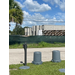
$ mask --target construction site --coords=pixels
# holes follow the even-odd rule
[[[65,36],[65,25],[37,25],[39,26],[36,25],[28,28],[25,28],[25,35],[28,36],[32,36],[41,35],[54,36]]]

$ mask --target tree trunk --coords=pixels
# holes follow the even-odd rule
[[[14,22],[13,16],[12,18],[12,22]]]
[[[16,28],[18,24],[16,21]]]

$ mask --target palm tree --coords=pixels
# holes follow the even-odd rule
[[[14,0],[9,0],[9,9],[15,8],[14,7]]]
[[[12,22],[10,21],[14,22],[16,18],[15,19],[15,15],[16,9],[10,9],[9,12],[9,22]]]
[[[13,0],[9,0],[9,22],[12,22],[10,21],[15,22],[16,22],[16,27],[18,23],[19,24],[21,25],[23,20],[23,13],[20,7],[17,3],[18,2],[16,2]]]
[[[9,22],[12,22],[10,21],[15,22],[16,22],[16,25],[19,24],[21,25],[23,20],[23,12],[21,10],[17,9],[10,9],[9,12]]]

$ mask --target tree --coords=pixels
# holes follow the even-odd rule
[[[11,26],[9,23],[9,28],[10,30],[10,26]]]
[[[11,30],[9,30],[9,33],[11,33]]]
[[[21,8],[18,4],[18,3],[13,0],[9,0],[9,10],[14,8],[18,9],[22,9]]]
[[[9,0],[9,22],[12,22],[10,21],[15,22],[16,22],[16,27],[19,23],[21,26],[23,19],[23,13],[20,7],[17,2],[16,2],[13,0]]]
[[[24,33],[24,28],[22,28],[19,24],[16,28],[16,25],[15,28],[13,30],[12,34],[15,35],[24,35],[25,31]]]
[[[14,0],[9,0],[9,10],[13,8],[14,8]]]
[[[27,26],[25,27],[23,28],[31,28]]]
[[[15,22],[16,22],[16,27],[18,23],[19,24],[21,25],[23,20],[23,12],[21,10],[17,9],[10,9],[9,12],[9,22],[12,22],[10,21]]]

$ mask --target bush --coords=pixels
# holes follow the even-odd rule
[[[16,25],[12,32],[12,35],[24,35],[25,31],[24,33],[24,28],[23,28],[19,25],[18,24],[16,28]]]
[[[48,47],[49,43],[43,42],[43,41],[38,44],[38,45],[42,47]]]

